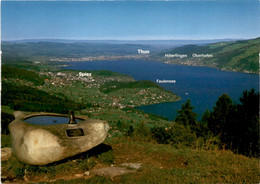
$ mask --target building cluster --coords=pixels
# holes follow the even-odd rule
[[[156,88],[144,88],[128,89],[124,89],[110,93],[106,94],[99,91],[100,86],[101,86],[107,82],[114,81],[132,81],[133,79],[128,77],[120,76],[113,76],[93,75],[93,73],[81,72],[46,72],[41,74],[42,76],[46,76],[45,85],[41,87],[48,91],[52,91],[58,93],[63,93],[70,99],[77,102],[86,103],[90,103],[94,106],[90,109],[103,108],[117,108],[134,107],[144,105],[159,103],[167,101],[175,101],[174,96],[169,93]],[[66,89],[71,89],[68,91],[63,91]]]
[[[51,84],[53,85],[63,87],[61,86],[69,85],[73,82],[83,82],[86,86],[87,87],[91,87],[96,84],[94,84],[95,80],[92,76],[91,73],[86,73],[80,72],[76,75],[72,73],[67,73],[57,72],[59,73],[52,72],[49,72],[45,73],[41,73],[41,75],[44,75],[48,77],[48,79],[45,79],[45,83],[48,85]]]

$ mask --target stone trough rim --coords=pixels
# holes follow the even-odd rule
[[[64,159],[86,151],[102,143],[106,139],[109,129],[109,125],[107,121],[103,120],[94,119],[83,115],[79,115],[75,116],[76,119],[83,120],[76,123],[66,123],[42,124],[40,125],[27,122],[24,120],[34,117],[49,116],[71,118],[65,114],[54,113],[44,112],[27,112],[15,111],[14,113],[15,119],[9,125],[11,135],[12,143],[12,151],[17,158],[21,161],[27,164],[34,165],[44,165]],[[51,152],[52,158],[47,156],[48,152]]]
[[[62,117],[68,117],[69,119],[69,115],[62,114],[58,113],[42,112],[30,112],[20,111],[16,111],[13,113],[15,117],[15,119],[25,120],[33,117],[42,116],[49,116],[47,115],[51,116]],[[91,119],[88,116],[84,115],[75,115],[75,118],[83,120]],[[25,123],[27,123],[26,121]],[[28,124],[30,124],[29,122]],[[65,122],[64,124],[66,124]]]

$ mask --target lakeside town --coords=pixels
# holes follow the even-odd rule
[[[83,57],[60,57],[50,58],[49,60],[52,62],[78,62],[97,61],[101,61],[118,60],[136,59],[146,59],[150,56],[149,55],[141,54],[137,54],[135,55],[112,55],[108,56],[104,55],[95,56]]]
[[[74,101],[82,103],[91,103],[96,106],[97,105],[103,107],[117,107],[121,108],[128,107],[133,107],[152,104],[179,100],[179,97],[171,92],[165,90],[161,88],[149,87],[151,88],[137,88],[129,89],[131,88],[117,90],[113,92],[108,93],[104,93],[100,91],[100,87],[106,83],[113,81],[122,82],[132,82],[136,81],[131,77],[126,75],[115,75],[113,76],[101,75],[94,73],[85,72],[69,71],[59,72],[41,72],[40,75],[48,77],[45,80],[45,84],[41,86],[38,86],[38,88],[47,92],[55,94],[63,94],[68,98]],[[113,86],[114,88],[117,86]]]
[[[100,89],[106,89],[105,86],[111,82],[117,82],[117,84],[111,84],[110,88],[117,88],[118,85],[137,82],[130,76],[113,72],[105,71],[95,71],[87,72],[56,69],[52,67],[51,71],[45,68],[41,65],[33,63],[33,65],[41,68],[42,71],[38,72],[39,76],[44,79],[44,83],[40,85],[33,84],[33,82],[18,78],[7,78],[3,77],[2,81],[18,85],[22,85],[38,89],[46,92],[54,96],[67,99],[78,103],[87,104],[92,104],[89,108],[93,110],[97,109],[104,110],[108,108],[117,108],[121,109],[127,107],[134,107],[153,104],[167,102],[171,102],[180,100],[180,97],[173,93],[165,90],[154,83],[149,87],[137,87],[132,88],[124,87],[106,93]]]

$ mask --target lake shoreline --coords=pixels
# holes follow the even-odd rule
[[[175,112],[181,108],[181,103],[184,103],[188,99],[190,99],[196,113],[200,116],[208,109],[212,108],[219,97],[224,93],[229,94],[232,99],[236,101],[238,100],[244,90],[254,88],[258,91],[259,75],[228,71],[223,71],[219,69],[210,67],[200,66],[193,66],[179,65],[175,64],[173,65],[151,60],[118,60],[116,61],[106,61],[84,62],[80,62],[66,63],[70,66],[63,68],[68,69],[79,70],[107,70],[121,73],[132,76],[136,80],[148,80],[156,82],[156,79],[176,80],[176,84],[158,84],[165,89],[173,92],[182,98],[174,104],[168,103],[162,103],[170,109],[162,110],[168,112],[162,112],[171,115],[169,116],[162,115],[161,111],[160,105],[152,104],[147,106],[157,107],[152,111],[145,111],[163,116],[173,120],[172,113],[176,116]]]
[[[70,59],[66,61],[59,60],[52,60],[58,63],[65,63],[63,64],[82,62],[96,62],[105,61],[103,62],[110,61],[124,61],[135,60],[139,60],[152,61],[162,63],[171,65],[175,65],[191,67],[200,67],[213,68],[221,71],[230,72],[240,73],[251,74],[260,75],[259,71],[258,73],[246,71],[237,71],[225,69],[222,69],[215,66],[211,66],[196,64],[187,64],[173,63],[169,63],[168,60],[164,61],[163,59],[154,58],[153,56],[146,57],[133,55],[134,56],[117,56],[113,57],[113,56],[100,59],[101,58],[93,58],[89,60],[84,60],[84,58],[70,58]],[[117,58],[118,59],[113,59],[113,58]]]

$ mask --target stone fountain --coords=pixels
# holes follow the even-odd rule
[[[109,126],[107,122],[102,120],[92,119],[85,116],[77,116],[75,117],[72,111],[69,116],[61,114],[49,113],[29,113],[18,111],[14,112],[15,120],[9,124],[9,128],[11,136],[13,154],[22,162],[32,165],[44,165],[64,159],[86,151],[102,143],[107,136]]]

